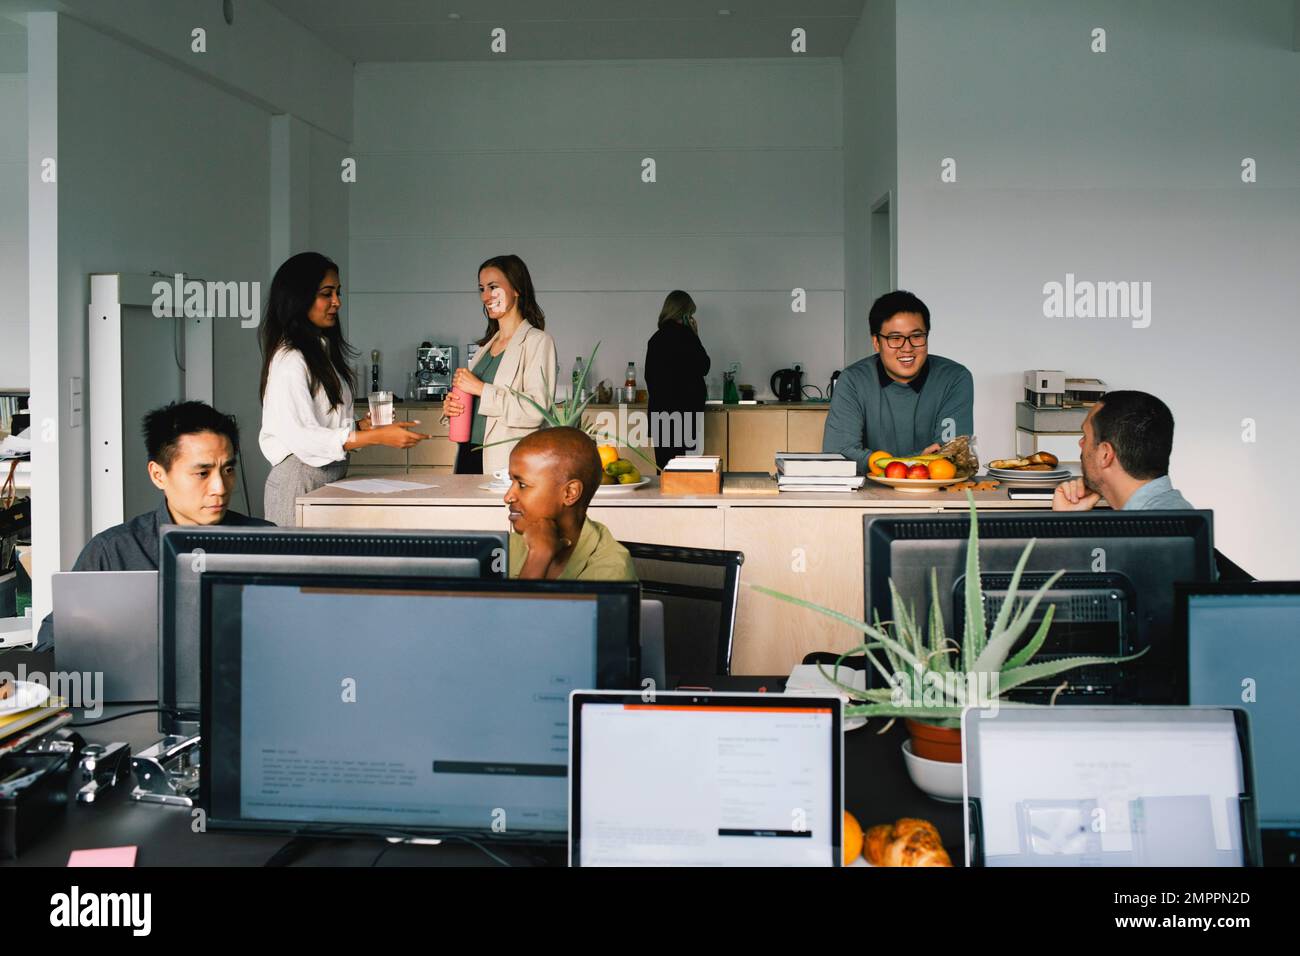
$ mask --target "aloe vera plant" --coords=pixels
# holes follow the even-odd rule
[[[1016,687],[1085,666],[1129,661],[1146,652],[1125,656],[1072,656],[1048,662],[1030,663],[1046,640],[1056,607],[1049,604],[1033,637],[1014,655],[1010,652],[1028,629],[1037,607],[1064,571],[1054,572],[1025,604],[1006,599],[989,629],[980,575],[977,508],[969,489],[970,525],[965,572],[965,612],[961,642],[950,640],[945,633],[935,569],[930,569],[931,603],[925,623],[918,619],[914,605],[908,607],[891,579],[890,586],[896,620],[870,623],[764,586],[748,584],[753,590],[823,614],[861,632],[869,640],[837,657],[834,674],[820,668],[823,675],[859,703],[845,706],[845,717],[906,717],[944,727],[959,727],[962,710],[968,705],[984,706]],[[863,654],[871,665],[891,686],[862,690],[837,680],[840,662],[854,654]],[[1035,542],[1029,541],[1020,557],[1007,590],[1014,595]]]
[[[526,394],[506,386],[508,392],[532,406],[542,417],[544,423],[542,427],[573,427],[583,431],[595,441],[602,439],[617,444],[624,441],[623,437],[600,430],[594,422],[586,426],[582,426],[582,416],[591,400],[591,395],[579,402],[576,397],[585,387],[588,374],[593,365],[601,343],[599,341],[592,351],[590,360],[585,367],[575,389],[575,394],[568,403],[556,403],[553,398],[546,408]],[[635,448],[627,445],[628,450],[648,464],[652,471],[658,472],[657,463]],[[480,449],[494,445],[519,441],[515,438],[476,446]],[[553,396],[554,392],[544,373],[543,381],[545,392]]]

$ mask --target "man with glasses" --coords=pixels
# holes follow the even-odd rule
[[[899,457],[937,452],[941,444],[957,436],[973,434],[973,379],[968,369],[954,361],[929,353],[930,312],[925,304],[910,292],[899,290],[885,294],[873,303],[868,317],[875,353],[849,366],[838,378],[824,429],[823,452],[837,452],[856,461],[858,474],[867,474],[870,454],[881,449]]]

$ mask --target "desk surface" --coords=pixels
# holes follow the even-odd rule
[[[262,866],[289,840],[285,835],[255,835],[221,832],[195,833],[192,828],[194,818],[190,809],[134,802],[127,798],[128,785],[97,804],[83,805],[70,798],[64,821],[17,860],[0,862],[0,866],[64,866],[72,850],[131,845],[138,846],[137,866]],[[936,825],[955,865],[963,863],[961,806],[936,802],[915,788],[907,776],[899,748],[908,735],[900,722],[883,735],[876,733],[884,723],[876,722],[845,735],[845,804],[865,828],[906,816],[928,819]],[[374,839],[323,839],[312,844],[296,864],[320,866],[370,866],[383,850],[378,866],[490,866],[496,863],[476,848],[458,843],[429,846],[390,845]],[[134,716],[80,730],[87,742],[129,741],[134,754],[157,740],[156,714]],[[505,848],[491,843],[492,851],[514,865],[564,864],[565,849]],[[785,678],[733,677],[714,681],[715,690],[750,690],[782,687]],[[132,708],[105,708],[106,717]]]

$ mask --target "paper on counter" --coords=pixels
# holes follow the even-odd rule
[[[327,486],[361,493],[378,494],[383,494],[438,487],[434,484],[390,479],[367,478],[332,482]]]

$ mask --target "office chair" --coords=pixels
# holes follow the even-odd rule
[[[1214,553],[1217,575],[1217,580],[1227,582],[1249,582],[1257,579],[1239,566],[1216,548]]]
[[[634,562],[644,598],[660,600],[664,604],[665,670],[670,677],[702,677],[729,674],[732,651],[742,551],[685,548],[623,541]]]

